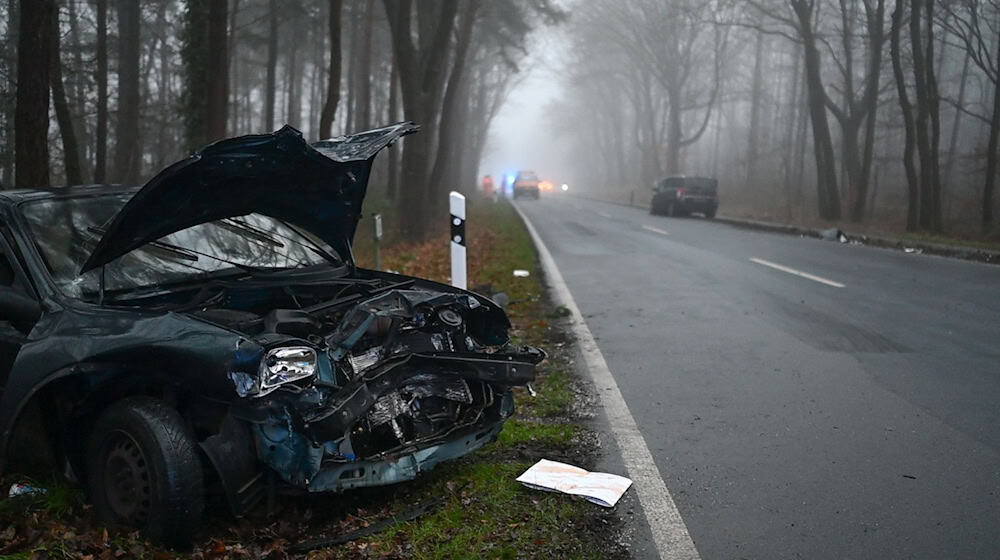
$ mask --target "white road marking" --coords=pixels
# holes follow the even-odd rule
[[[611,218],[613,217],[609,214],[604,212],[598,211],[595,213],[602,217],[607,218]]]
[[[663,235],[669,235],[669,233],[665,230],[651,226],[645,225],[641,225],[642,229]]]
[[[844,288],[845,284],[834,281],[807,273],[788,267],[765,260],[753,257],[749,261],[797,276],[818,282],[830,286],[838,288]]]
[[[597,344],[550,253],[532,224],[518,206],[513,205],[524,222],[536,246],[547,280],[558,301],[570,311],[572,319],[572,329],[579,344],[586,364],[608,418],[610,428],[620,450],[628,476],[632,479],[652,534],[654,543],[661,558],[672,560],[699,560],[700,557],[686,526],[657,467],[642,435]]]

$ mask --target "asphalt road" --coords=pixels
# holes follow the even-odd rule
[[[642,211],[558,194],[518,203],[551,252],[611,370],[703,559],[762,558],[1000,558],[1000,266],[748,230],[700,219],[656,217]]]

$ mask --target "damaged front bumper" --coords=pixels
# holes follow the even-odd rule
[[[526,385],[535,380],[535,368],[546,356],[540,349],[513,346],[506,340],[492,346],[479,341],[499,342],[495,321],[486,321],[483,305],[465,295],[397,291],[362,302],[342,318],[339,328],[306,353],[302,364],[291,363],[289,372],[307,366],[312,375],[273,387],[253,383],[249,373],[230,375],[244,397],[230,407],[230,415],[245,431],[229,426],[229,433],[210,438],[202,446],[220,474],[237,514],[258,496],[261,477],[247,469],[229,469],[243,474],[226,477],[226,464],[240,455],[232,450],[240,446],[291,487],[310,492],[337,492],[360,487],[385,485],[413,479],[443,461],[465,456],[495,439],[514,410],[513,387]],[[255,360],[274,354],[274,350],[248,344],[240,351]]]
[[[413,354],[377,366],[362,378],[343,387],[324,387],[321,381],[295,394],[281,392],[266,396],[251,407],[240,407],[238,417],[249,423],[259,458],[288,483],[309,491],[340,491],[358,487],[384,485],[414,478],[419,472],[431,469],[441,461],[466,455],[493,440],[515,410],[511,386],[528,384],[535,378],[535,364],[545,356],[535,348],[485,357]]]
[[[422,472],[433,469],[439,463],[464,456],[495,440],[503,428],[504,418],[478,429],[452,436],[442,443],[430,445],[401,454],[394,454],[382,460],[355,461],[350,463],[321,465],[320,469],[305,487],[311,492],[337,492],[355,488],[386,485],[414,479]],[[514,407],[512,395],[508,394],[504,396],[505,418],[513,413]]]

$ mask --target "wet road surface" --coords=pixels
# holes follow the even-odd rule
[[[1000,270],[997,266],[743,229],[703,219],[650,216],[646,211],[554,194],[537,201],[517,201],[548,247],[600,348],[702,558],[1000,558]],[[638,557],[650,550],[638,542]]]

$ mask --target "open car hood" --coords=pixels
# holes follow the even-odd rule
[[[351,245],[361,211],[373,160],[377,153],[400,137],[417,131],[420,127],[411,122],[403,122],[374,130],[318,142],[310,147],[299,131],[287,125],[274,133],[238,137],[219,141],[161,171],[131,198],[105,228],[105,233],[81,269],[81,273],[103,265],[149,242],[199,224],[256,212],[286,221],[317,236],[332,246],[345,259],[352,263]]]

